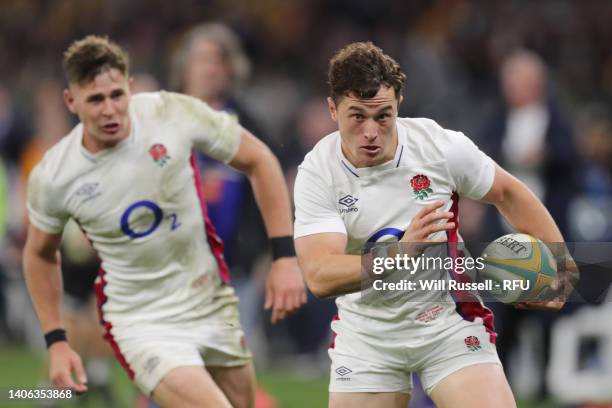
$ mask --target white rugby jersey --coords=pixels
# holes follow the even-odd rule
[[[213,294],[227,277],[227,269],[222,256],[222,245],[208,219],[200,188],[193,152],[196,148],[221,161],[228,162],[235,156],[240,143],[240,128],[235,118],[225,113],[215,111],[199,100],[185,95],[161,91],[134,95],[130,102],[131,131],[129,137],[114,147],[92,154],[82,146],[83,126],[79,124],[47,153],[31,173],[28,189],[28,207],[30,222],[44,232],[55,234],[61,232],[68,219],[73,218],[89,238],[101,259],[101,272],[96,288],[104,319],[112,322],[186,320],[206,315],[211,311]]]
[[[365,243],[395,240],[402,235],[411,220],[421,208],[437,200],[442,200],[447,204],[441,209],[454,211],[457,226],[458,196],[481,199],[492,187],[495,169],[494,162],[461,133],[444,129],[432,120],[421,118],[397,118],[398,144],[394,159],[374,167],[355,168],[342,152],[340,135],[337,131],[323,138],[305,158],[298,170],[294,194],[296,210],[295,238],[320,233],[336,232],[347,235],[346,254],[360,255]],[[475,317],[492,320],[480,303],[458,303],[456,308],[452,298],[442,304],[426,302],[372,303],[363,301],[360,292],[338,297],[339,318],[359,326],[365,320],[372,322],[393,322],[398,325],[405,324],[413,328],[426,330],[442,318],[471,320]],[[449,242],[459,240],[456,228],[448,233]]]

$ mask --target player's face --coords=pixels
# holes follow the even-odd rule
[[[194,42],[189,55],[188,62],[185,68],[185,92],[208,102],[214,102],[215,99],[221,98],[227,93],[231,79],[231,74],[227,59],[221,46],[215,42],[205,38],[199,38]]]
[[[77,114],[84,127],[83,143],[86,148],[93,153],[113,146],[128,137],[130,130],[130,122],[128,110],[131,91],[132,81],[124,76],[119,70],[112,68],[99,73],[91,82],[81,84],[71,83],[69,89],[64,91],[64,99],[71,112]]]
[[[502,72],[502,87],[506,101],[511,107],[521,107],[536,102],[541,101],[544,96],[544,81],[543,74],[540,67],[536,64],[529,60],[520,59],[520,57],[506,64]]]
[[[395,95],[393,88],[381,86],[376,95],[369,99],[362,99],[351,93],[343,97],[337,105],[328,97],[328,104],[332,118],[337,122],[341,137],[342,150],[347,159],[356,167],[368,167],[378,165],[393,159],[397,145],[396,121],[399,102]]]

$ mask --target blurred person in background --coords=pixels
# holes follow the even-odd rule
[[[564,236],[568,236],[568,204],[574,192],[575,166],[577,159],[573,130],[567,118],[549,92],[547,68],[541,58],[535,53],[528,51],[517,51],[507,57],[500,70],[500,77],[503,100],[485,120],[477,139],[485,152],[527,185],[544,203],[555,220]],[[502,227],[500,217],[496,215],[498,222],[488,223],[490,230],[487,234],[492,238],[510,231],[507,227]]]
[[[287,174],[290,187],[293,187],[293,183],[297,172],[297,168],[302,161],[304,157],[317,143],[322,137],[322,135],[328,134],[335,129],[335,124],[329,115],[329,111],[323,95],[315,95],[304,102],[297,113],[294,123],[287,129],[285,133],[290,133],[295,132],[295,138],[288,143],[285,149],[285,160],[288,166]]]
[[[0,340],[12,338],[20,328],[12,326],[11,322],[20,323],[20,319],[10,315],[11,311],[10,303],[13,294],[9,293],[12,286],[12,282],[20,279],[20,270],[19,266],[20,249],[23,245],[23,237],[20,233],[21,225],[21,185],[19,175],[19,160],[31,133],[31,129],[14,100],[10,90],[4,83],[0,82],[0,245]]]
[[[249,352],[244,343],[233,290],[226,282],[228,270],[221,253],[222,244],[208,220],[195,169],[188,162],[195,147],[250,174],[272,244],[274,261],[270,272],[273,321],[281,319],[301,305],[305,297],[303,283],[293,252],[288,195],[278,163],[269,150],[227,114],[216,112],[194,97],[166,92],[142,94],[131,97],[127,55],[120,47],[106,38],[90,36],[74,42],[64,54],[64,67],[69,86],[64,92],[64,100],[70,111],[77,114],[82,122],[45,154],[44,158],[31,172],[28,188],[29,229],[23,258],[26,281],[49,349],[50,376],[55,386],[79,392],[87,391],[87,379],[80,359],[67,342],[60,311],[62,293],[57,251],[67,220],[75,219],[101,257],[102,267],[96,286],[100,318],[116,356],[139,388],[162,406],[253,406],[254,376]]]
[[[198,165],[209,216],[224,244],[224,255],[230,269],[233,283],[240,301],[239,308],[247,342],[254,353],[256,362],[266,364],[268,352],[260,309],[263,297],[266,271],[269,267],[265,230],[248,180],[243,174],[203,153],[197,152]],[[238,99],[239,95],[249,77],[251,66],[238,35],[223,23],[211,22],[193,27],[184,35],[173,57],[170,84],[170,88],[202,100],[214,109],[226,112],[238,118],[240,123],[257,135],[261,135],[260,128],[254,120],[243,108]],[[267,294],[265,308],[269,308],[271,299]]]
[[[570,230],[576,241],[595,242],[590,248],[591,256],[599,251],[600,260],[609,258],[609,252],[605,251],[606,243],[612,242],[612,114],[609,107],[602,105],[592,105],[582,110],[577,117],[578,146],[581,157],[581,163],[579,175],[580,181],[579,191],[570,206]],[[589,276],[589,280],[583,280],[577,289],[587,302],[599,304],[604,301],[612,283],[612,269],[609,263],[598,264],[588,260],[588,255],[584,261],[586,265],[582,267],[585,276]]]
[[[612,123],[610,109],[603,106],[592,106],[578,114],[579,148],[582,158],[580,194],[573,203],[572,208],[571,226],[572,234],[581,240],[592,241],[612,241]]]
[[[4,248],[8,211],[7,213],[8,201],[8,182],[6,168],[2,156],[0,156],[0,247]],[[4,269],[4,254],[2,250],[0,250],[0,344],[8,339],[9,331],[7,320],[7,302],[5,294],[5,282],[7,278],[7,275]]]
[[[23,186],[27,185],[27,180],[32,170],[39,162],[48,149],[55,144],[65,135],[69,132],[72,125],[70,118],[63,104],[62,95],[63,88],[59,82],[52,79],[47,79],[41,81],[36,88],[33,110],[33,119],[34,132],[20,154],[19,167],[20,181]],[[27,227],[27,214],[25,210],[26,196],[25,189],[22,193],[22,202],[24,207],[23,216],[23,220],[21,224],[24,228],[24,234]]]
[[[585,408],[612,408],[612,360],[605,355],[612,345],[612,297],[610,290],[612,282],[612,113],[609,106],[592,103],[580,110],[576,116],[577,145],[581,158],[578,168],[579,182],[577,191],[569,207],[569,229],[576,242],[575,255],[583,277],[576,288],[580,303],[574,304],[574,313],[556,321],[552,328],[551,343],[547,374],[547,388],[555,400],[563,402],[565,406]]]
[[[10,230],[2,249],[2,259],[7,275],[7,303],[9,327],[14,334],[16,338],[24,339],[32,346],[39,345],[38,339],[40,335],[36,329],[35,316],[31,313],[24,312],[23,306],[29,303],[27,294],[19,261],[26,233],[27,219],[25,207],[25,186],[28,174],[49,146],[57,142],[70,128],[69,117],[65,110],[61,96],[62,89],[59,84],[51,79],[38,80],[33,100],[32,119],[31,125],[33,132],[23,137],[19,144],[19,148],[10,153],[19,155],[11,160],[12,164],[6,181],[7,193],[7,209],[11,215],[5,219],[11,224]]]
[[[19,162],[24,147],[27,143],[32,132],[29,124],[23,116],[22,112],[17,107],[13,100],[9,89],[2,83],[0,83],[0,154],[5,161],[5,165],[10,166],[16,166]]]
[[[576,165],[578,161],[572,127],[549,91],[548,72],[543,60],[531,51],[519,50],[509,55],[504,61],[500,70],[500,84],[503,100],[485,120],[477,139],[482,147],[493,159],[524,183],[544,202],[564,237],[568,237],[568,208],[572,198],[576,193],[574,182]],[[558,315],[544,312],[528,312],[496,303],[490,305],[494,311],[499,336],[497,346],[501,362],[509,373],[509,378],[515,387],[524,389],[525,396],[546,397],[544,374],[548,360],[551,324]],[[513,230],[492,207],[485,214],[483,240],[492,240]],[[522,344],[523,356],[534,352],[541,358],[533,357],[527,362],[512,364],[508,357],[516,344]],[[525,336],[519,329],[530,322],[537,325]],[[562,313],[566,313],[572,307],[565,307]],[[512,372],[513,367],[521,373]],[[532,369],[525,368],[532,363]]]
[[[144,72],[136,72],[133,76],[133,86],[132,90],[134,94],[145,92],[152,92],[159,91],[161,88],[159,83],[156,77],[151,74]]]

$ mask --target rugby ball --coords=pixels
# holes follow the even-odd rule
[[[557,267],[555,259],[547,245],[532,236],[525,234],[514,233],[499,237],[485,248],[481,255],[484,266],[479,272],[479,280],[483,282],[490,281],[489,291],[494,298],[504,303],[515,303],[528,301],[551,300],[551,284],[557,277]]]

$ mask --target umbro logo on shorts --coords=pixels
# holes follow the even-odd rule
[[[335,372],[342,377],[351,373],[353,371],[348,368],[344,366],[343,366],[336,368]]]
[[[359,210],[358,209],[355,205],[359,199],[349,194],[346,195],[339,199],[338,203],[346,208],[340,208],[340,212],[343,213],[356,212]]]
[[[151,374],[155,368],[159,365],[161,359],[157,356],[153,356],[148,359],[143,367],[145,371]]]

